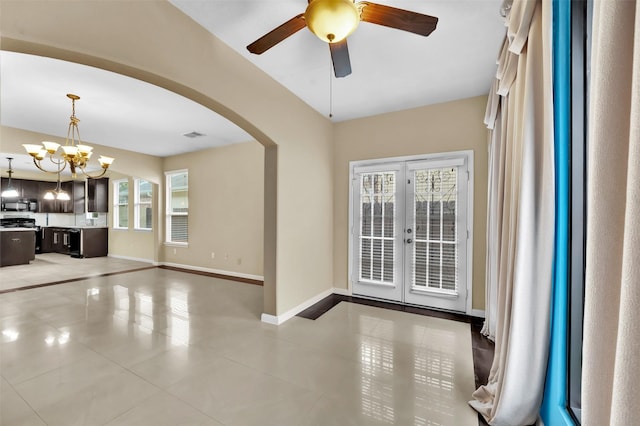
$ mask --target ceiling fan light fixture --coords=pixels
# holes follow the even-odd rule
[[[360,13],[357,7],[352,0],[312,0],[307,7],[304,16],[306,24],[310,31],[323,41],[329,43],[336,43],[341,41],[354,32],[360,21]]]

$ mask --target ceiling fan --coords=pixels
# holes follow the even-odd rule
[[[428,36],[436,29],[438,18],[431,16],[366,1],[354,2],[354,0],[310,0],[305,12],[292,18],[247,46],[249,52],[259,55],[305,27],[305,26],[318,37],[329,44],[334,70],[335,77],[344,77],[351,74],[351,67],[346,39],[357,27],[360,21],[368,22],[410,32],[424,36]]]

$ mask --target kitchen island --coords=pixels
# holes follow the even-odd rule
[[[0,228],[0,266],[5,266],[25,264],[29,264],[31,260],[35,260],[35,230],[32,228]]]

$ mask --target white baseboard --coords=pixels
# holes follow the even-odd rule
[[[159,262],[159,266],[166,266],[196,271],[216,274],[248,279],[256,280],[260,281],[264,281],[264,277],[262,276],[255,275],[231,271],[222,270],[189,265],[173,263],[169,262]]]
[[[485,318],[485,310],[472,309],[469,315],[476,317]]]
[[[333,289],[333,293],[339,295],[348,296],[352,296],[352,293],[347,289],[342,288],[338,288],[334,287]]]
[[[276,315],[276,316],[264,313],[262,314],[261,319],[263,322],[275,325],[279,325],[285,322],[302,311],[313,305],[328,296],[334,293],[334,288],[330,288],[296,306],[280,315]]]
[[[274,325],[279,325],[278,318],[277,316],[269,315],[271,314],[262,313],[261,316],[261,320],[262,322]]]
[[[156,264],[158,263],[151,259],[139,258],[127,256],[118,255],[112,254],[108,254],[108,257],[112,257],[113,258],[127,260],[149,263],[155,266],[158,265]]]

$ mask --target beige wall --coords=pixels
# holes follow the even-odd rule
[[[262,277],[263,271],[264,147],[256,142],[249,142],[164,158],[164,171],[188,169],[189,199],[189,238],[188,247],[163,246],[163,261]],[[210,257],[215,252],[215,258]]]
[[[162,224],[157,221],[159,185],[153,183],[153,192],[152,205],[154,216],[152,220],[152,230],[138,230],[134,229],[135,202],[134,195],[134,182],[137,177],[133,177],[114,172],[109,172],[109,224],[109,255],[119,256],[128,258],[144,260],[155,262],[159,261],[156,251],[156,240],[157,234],[162,232]],[[113,229],[114,217],[113,213],[114,209],[114,182],[125,179],[128,181],[129,189],[128,229]]]
[[[204,105],[221,114],[249,133],[264,146],[277,146],[274,169],[268,176],[276,182],[265,182],[274,192],[266,206],[273,209],[266,217],[275,218],[275,232],[266,233],[265,248],[275,257],[265,256],[269,273],[265,277],[265,314],[279,315],[332,287],[333,273],[332,126],[329,121],[166,1],[126,2],[41,1],[3,0],[0,4],[1,49],[41,55],[103,68],[148,82],[178,93]]]
[[[346,289],[348,285],[348,233],[349,161],[373,159],[465,150],[474,150],[474,172],[473,271],[472,308],[484,310],[486,219],[487,170],[487,133],[483,122],[486,100],[484,96],[339,123],[335,127],[334,154],[334,284],[336,288]]]

